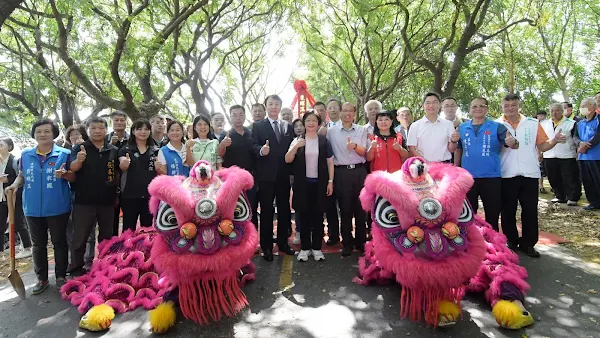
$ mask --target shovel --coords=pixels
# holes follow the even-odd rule
[[[9,223],[10,227],[9,231],[10,243],[10,273],[8,278],[15,291],[21,299],[26,299],[26,293],[23,281],[16,269],[16,263],[15,258],[16,254],[15,241],[15,226],[14,222],[15,196],[16,191],[9,191],[7,194],[8,203],[9,219]]]

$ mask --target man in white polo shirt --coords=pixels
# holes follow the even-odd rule
[[[460,135],[455,129],[453,123],[449,121],[439,117],[440,107],[440,95],[434,92],[428,92],[424,96],[422,105],[425,112],[425,116],[412,124],[408,133],[407,145],[411,156],[420,156],[429,162],[437,162],[452,163],[452,153],[456,150]]]
[[[508,130],[506,137],[507,144],[513,143],[516,138],[516,147],[504,148],[501,153],[502,199],[501,225],[503,234],[507,237],[507,245],[512,251],[519,249],[531,257],[539,257],[540,255],[534,247],[538,240],[538,180],[541,174],[538,159],[538,150],[542,152],[550,150],[559,142],[565,142],[565,136],[559,132],[550,140],[536,118],[527,118],[519,113],[521,101],[517,94],[508,94],[503,99],[501,104],[503,115],[496,121],[505,125]],[[519,239],[516,224],[517,204],[521,205],[522,235]]]
[[[548,179],[556,197],[551,201],[554,203],[566,203],[570,206],[576,206],[581,196],[581,183],[579,175],[579,170],[577,162],[577,147],[575,138],[574,138],[577,122],[570,118],[563,115],[563,105],[560,103],[553,103],[549,106],[551,118],[539,122],[548,136],[553,138],[556,133],[561,133],[566,136],[566,141],[558,144],[552,149],[543,153],[543,159]]]

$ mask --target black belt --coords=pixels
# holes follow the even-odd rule
[[[364,165],[364,163],[357,163],[359,164],[343,165],[335,165],[335,169],[336,168],[353,169],[363,167]]]

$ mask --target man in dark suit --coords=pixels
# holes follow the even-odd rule
[[[286,121],[279,119],[282,101],[277,95],[271,95],[266,98],[265,103],[267,114],[267,118],[254,124],[252,132],[253,143],[253,151],[257,157],[256,170],[256,177],[260,193],[260,204],[261,208],[260,219],[260,244],[264,254],[264,260],[273,261],[273,217],[274,213],[273,200],[276,199],[278,213],[277,242],[279,250],[289,255],[296,254],[288,245],[288,230],[291,225],[291,215],[289,202],[290,198],[290,167],[285,162],[284,158],[294,137],[293,126]]]

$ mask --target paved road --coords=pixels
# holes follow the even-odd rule
[[[468,296],[464,302],[463,319],[455,326],[448,329],[434,329],[399,319],[399,287],[360,286],[351,282],[357,271],[357,254],[343,260],[338,254],[327,254],[325,262],[298,262],[278,256],[271,264],[259,257],[255,258],[258,280],[245,288],[251,306],[240,315],[203,328],[180,318],[177,325],[168,335],[174,337],[259,337],[263,338],[290,337],[298,338],[321,337],[551,337],[600,337],[600,296],[591,290],[600,291],[600,267],[583,263],[558,247],[541,247],[542,258],[536,260],[522,256],[522,262],[529,270],[532,289],[527,298],[528,306],[538,321],[527,330],[511,331],[498,328],[481,296]],[[80,317],[75,308],[61,299],[55,288],[50,288],[40,296],[30,296],[34,280],[33,271],[24,274],[29,296],[25,301],[19,301],[9,284],[0,285],[0,337],[125,337],[151,337],[146,311],[140,310],[118,316],[109,331],[101,334],[78,330],[77,324]]]

